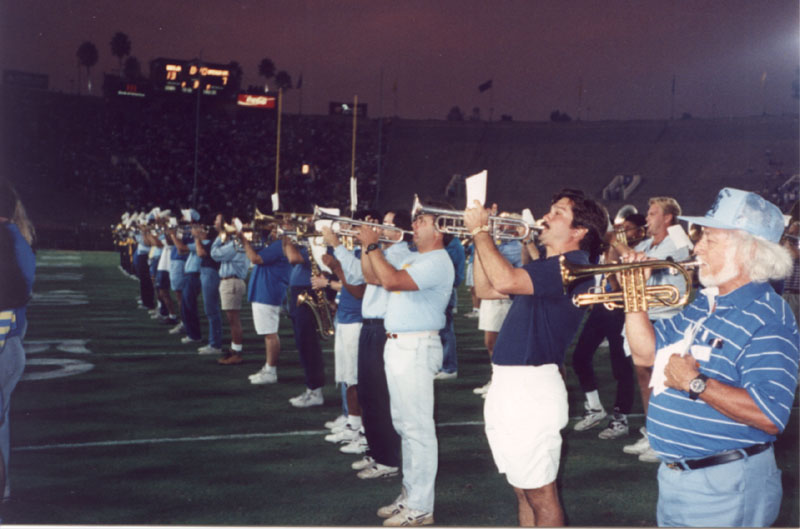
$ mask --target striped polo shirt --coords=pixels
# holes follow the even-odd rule
[[[655,323],[657,351],[682,339],[686,332],[695,332],[690,351],[696,357],[704,358],[703,352],[711,353],[707,361],[699,360],[699,371],[710,378],[737,388],[744,388],[765,415],[782,431],[787,424],[797,385],[798,369],[798,329],[793,315],[787,303],[766,283],[749,283],[723,296],[715,297],[717,288],[703,289],[694,301],[676,316]],[[647,421],[647,431],[652,448],[666,461],[701,458],[726,450],[742,448],[775,440],[775,436],[753,427],[735,421],[715,410],[701,399],[692,401],[686,392],[668,388],[664,392],[650,397]]]

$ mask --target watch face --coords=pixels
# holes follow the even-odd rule
[[[690,391],[696,393],[700,393],[705,390],[706,384],[702,379],[696,378],[690,382]]]

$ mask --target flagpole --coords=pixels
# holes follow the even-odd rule
[[[358,108],[358,96],[354,95],[353,115],[352,138],[351,170],[351,184],[355,176],[356,147],[357,120]],[[354,215],[356,206],[353,202],[351,196],[351,218]]]
[[[674,121],[674,113],[675,91],[675,76],[673,73],[671,92],[671,115],[670,119]]]
[[[275,194],[277,195],[279,191],[280,159],[281,130],[282,106],[282,90],[280,87],[278,91],[277,126],[276,151],[275,176]]]

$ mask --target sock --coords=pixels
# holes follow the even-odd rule
[[[599,394],[597,390],[585,393],[588,402],[591,409],[596,410],[603,409],[602,404],[599,398]]]
[[[231,350],[236,353],[238,353],[242,352],[243,348],[242,344],[238,344],[231,342]]]
[[[348,416],[347,424],[348,423],[351,429],[356,430],[360,429],[362,425],[362,421],[361,416],[351,415]]]

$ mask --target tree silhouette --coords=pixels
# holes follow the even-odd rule
[[[279,89],[286,91],[292,88],[292,81],[290,75],[285,71],[283,70],[278,72],[275,76],[275,81]]]
[[[84,41],[79,47],[76,53],[78,59],[79,67],[82,66],[86,68],[87,74],[87,83],[89,92],[91,92],[90,70],[98,62],[98,52],[96,46],[92,43],[88,41]],[[79,87],[80,85],[80,77],[79,79]],[[80,68],[79,70],[79,76],[80,74]]]
[[[266,83],[270,79],[275,76],[275,66],[272,60],[265,58],[261,60],[258,66],[258,71],[259,75],[264,77]]]
[[[141,69],[141,65],[138,59],[133,56],[129,56],[124,63],[123,70],[122,70],[124,78],[130,81],[135,81],[141,78],[142,74]]]
[[[130,55],[131,49],[131,42],[129,38],[125,33],[117,32],[113,36],[110,42],[111,50],[113,55],[118,58],[120,75],[123,71],[123,58]]]
[[[462,112],[459,106],[453,106],[450,110],[446,117],[447,121],[463,121],[464,117]]]

